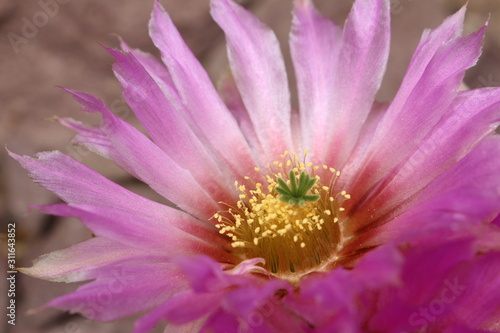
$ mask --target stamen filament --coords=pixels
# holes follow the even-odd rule
[[[268,173],[262,173],[268,184],[255,183],[248,177],[244,177],[243,185],[235,181],[235,187],[239,193],[239,201],[234,205],[223,203],[228,208],[219,212],[213,216],[219,222],[216,226],[221,234],[227,235],[231,239],[233,249],[245,259],[260,257],[266,259],[265,268],[272,273],[282,277],[302,275],[322,264],[335,253],[340,240],[339,215],[342,210],[341,203],[351,197],[344,191],[334,191],[335,183],[341,172],[327,166],[322,166],[321,176],[314,173],[321,168],[301,160],[293,153],[285,152],[282,156],[283,161],[275,161],[268,165]],[[283,175],[288,175],[288,180],[284,179]],[[261,173],[259,168],[254,169]]]

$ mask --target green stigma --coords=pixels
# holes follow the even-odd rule
[[[320,196],[316,194],[307,194],[309,190],[313,187],[317,180],[316,178],[312,178],[304,171],[300,174],[297,185],[295,172],[291,169],[289,176],[290,186],[281,178],[277,177],[277,181],[279,185],[275,189],[280,195],[279,199],[292,205],[304,206],[308,202],[313,202],[319,200]]]

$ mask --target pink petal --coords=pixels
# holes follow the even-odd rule
[[[262,146],[258,138],[248,112],[243,102],[233,77],[230,73],[225,73],[218,81],[217,89],[222,98],[230,111],[231,111],[255,155],[257,155],[262,166],[267,162],[263,159],[265,147]]]
[[[114,161],[128,172],[148,184],[157,192],[183,209],[203,219],[207,219],[220,209],[216,199],[229,199],[221,195],[235,192],[230,190],[222,191],[217,181],[212,181],[209,174],[197,175],[199,179],[206,183],[200,184],[189,171],[175,161],[139,131],[129,124],[115,116],[106,108],[103,102],[89,95],[71,90],[67,90],[84,106],[84,110],[88,112],[98,112],[102,114],[104,123],[100,129],[100,133],[96,136],[96,129],[86,129],[81,126],[77,127],[66,121],[65,123],[74,129],[80,131],[80,135],[76,139],[82,143],[89,145],[90,149],[97,151],[107,149],[107,155],[111,155]],[[104,142],[104,148],[95,148],[94,144]],[[205,170],[197,165],[196,169],[201,171]],[[182,147],[182,152],[188,147]]]
[[[65,249],[59,250],[43,255],[36,260],[32,267],[22,269],[22,272],[38,278],[60,282],[71,282],[82,281],[88,279],[89,273],[102,267],[118,265],[124,263],[136,263],[161,260],[162,262],[167,258],[161,254],[155,254],[138,249],[113,240],[102,237],[95,237]]]
[[[351,154],[350,159],[352,163],[348,167],[354,169],[359,168],[359,164],[354,164],[357,162],[361,162],[363,157],[368,149],[375,133],[377,128],[378,124],[385,114],[390,104],[385,103],[381,103],[375,102],[363,127],[361,131],[360,136],[356,145],[354,149]],[[347,175],[349,170],[346,171]]]
[[[22,156],[10,153],[23,167],[29,171],[30,175],[34,180],[69,204],[82,204],[99,206],[117,209],[136,215],[138,214],[161,222],[166,217],[170,217],[173,226],[199,237],[205,237],[215,232],[213,228],[194,218],[175,218],[184,216],[188,214],[152,201],[136,194],[114,183],[86,166],[59,152],[55,151],[36,154],[37,158]],[[175,221],[184,221],[179,224]]]
[[[357,0],[354,4],[343,31],[342,43],[334,77],[335,81],[331,94],[334,94],[335,102],[333,108],[336,112],[326,124],[330,126],[331,136],[327,136],[324,140],[319,140],[315,143],[325,145],[325,156],[320,156],[322,163],[333,166],[339,169],[344,165],[349,155],[354,148],[363,126],[375,100],[375,95],[379,88],[384,74],[389,53],[390,41],[390,5],[388,0],[364,1]]]
[[[366,215],[368,211],[371,212],[371,219],[375,220],[394,210],[401,211],[404,203],[424,189],[436,178],[462,158],[481,140],[487,135],[494,131],[500,123],[500,89],[483,89],[460,93],[459,97],[455,100],[452,106],[453,112],[447,119],[443,119],[408,159],[399,166],[399,170],[390,174],[384,184],[377,187],[376,193],[369,198],[364,205],[358,207],[351,219],[357,220],[357,215]],[[414,186],[407,185],[414,182]],[[405,209],[409,209],[405,204]]]
[[[290,46],[297,80],[300,109],[300,118],[303,147],[307,149],[314,148],[313,155],[319,158],[325,156],[326,148],[319,145],[314,145],[315,142],[321,142],[330,135],[334,121],[336,101],[334,97],[336,68],[342,41],[342,29],[335,24],[318,13],[311,0],[295,1],[294,15],[290,39]]]
[[[152,40],[161,52],[162,58],[170,73],[187,112],[186,116],[196,128],[197,132],[203,139],[206,145],[211,148],[216,155],[223,159],[233,174],[243,176],[251,176],[256,173],[253,169],[256,165],[249,147],[236,122],[218,95],[206,72],[185,44],[182,38],[158,0],[156,0],[153,14],[150,24],[150,32]]]
[[[451,43],[461,35],[462,31],[465,14],[465,6],[459,12],[445,20],[437,29],[425,31],[412,59],[406,74],[398,92],[394,99],[390,105],[391,113],[400,112],[405,109],[407,101],[414,91],[426,69],[438,50],[447,44]],[[366,161],[359,156],[352,156],[356,159],[351,158],[343,172],[342,183],[354,182],[358,178],[363,166],[366,166]],[[370,151],[366,148],[364,156]],[[429,114],[428,110],[424,110],[424,114]],[[394,119],[397,117],[393,116],[389,119]],[[376,166],[374,166],[374,173],[376,170]],[[371,146],[370,150],[375,150]]]
[[[410,234],[426,230],[425,228],[440,228],[442,224],[457,225],[456,229],[465,221],[472,223],[488,222],[494,219],[500,211],[500,194],[497,183],[498,173],[500,166],[500,137],[492,136],[484,140],[471,152],[439,177],[417,196],[407,203],[402,205],[399,210],[381,220],[356,237],[355,241],[346,243],[345,252],[376,246],[396,238],[403,234]],[[463,232],[468,233],[472,232],[467,228],[462,228]],[[386,224],[376,226],[388,220]]]
[[[126,53],[110,49],[108,50],[115,58],[114,70],[122,86],[126,100],[138,117],[141,122],[157,145],[183,169],[189,170],[200,185],[216,198],[216,202],[229,200],[230,196],[224,194],[229,193],[236,193],[233,189],[234,176],[225,175],[221,171],[223,164],[210,153],[202,142],[195,134],[182,116],[182,105],[175,105],[181,101],[166,96],[161,88],[139,61],[132,53]]]
[[[265,156],[268,161],[272,161],[286,150],[291,150],[290,114],[291,110],[287,76],[278,41],[275,35],[254,16],[231,0],[212,0],[211,5],[211,11],[214,19],[224,31],[227,39],[228,55],[233,75],[261,145],[266,148]]]
[[[123,51],[127,53],[131,53],[136,60],[144,67],[151,76],[158,84],[169,98],[172,104],[178,103],[180,99],[171,76],[164,64],[151,54],[144,52],[141,50],[132,48],[128,45],[120,38],[120,45]]]
[[[62,204],[56,204],[41,207],[42,212],[60,216],[78,217],[95,235],[105,237],[138,249],[146,249],[169,258],[188,255],[203,254],[212,256],[224,262],[232,260],[232,256],[209,240],[217,238],[216,231],[211,235],[206,233],[205,238],[199,238],[171,226],[175,224],[189,223],[190,216],[180,212],[176,215],[172,214],[161,219],[154,219],[129,212],[124,212],[118,209],[91,205],[77,204],[68,205]]]
[[[356,169],[353,164],[347,166],[344,173],[344,183],[347,179],[351,184],[344,184],[349,190],[354,200],[349,201],[351,205],[362,204],[356,200],[367,200],[367,189],[373,193],[380,187],[385,186],[383,177],[388,175],[392,178],[396,168],[413,152],[420,147],[422,141],[434,131],[436,125],[443,117],[452,115],[450,105],[457,94],[455,90],[459,85],[463,77],[465,69],[475,63],[479,54],[484,28],[479,31],[463,38],[459,38],[440,47],[428,65],[426,70],[404,106],[399,110],[400,105],[396,101],[391,104],[377,128],[366,154],[362,160],[355,162],[361,169]],[[360,226],[354,223],[350,226],[355,229]],[[422,114],[426,114],[426,120],[422,121]]]
[[[433,30],[428,30],[424,31],[420,42],[413,56],[407,71],[397,95],[394,100],[393,104],[397,104],[402,108],[425,71],[429,63],[435,55],[439,48],[461,36],[462,32],[466,9],[465,5],[456,13],[445,20],[440,26]]]

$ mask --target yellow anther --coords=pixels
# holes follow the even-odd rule
[[[318,166],[306,161],[306,157],[300,158],[294,153],[286,151],[279,160],[267,164],[267,171],[263,173],[259,167],[253,168],[263,176],[264,182],[254,182],[248,177],[233,183],[240,199],[234,203],[224,203],[227,208],[214,214],[214,218],[219,222],[215,225],[221,234],[228,236],[237,255],[243,258],[264,258],[266,262],[265,267],[275,275],[305,272],[331,257],[333,249],[340,238],[340,229],[336,214],[344,209],[341,205],[344,199],[350,198],[346,191],[339,191],[334,188],[339,172],[326,165]],[[315,200],[306,202],[301,206],[282,201],[281,193],[289,193],[276,188],[284,188],[285,182],[292,191],[291,175],[296,175],[295,183],[298,187],[301,171],[306,174],[308,180],[315,180],[304,194]],[[277,183],[280,177],[281,185]],[[325,171],[314,172],[321,169]],[[293,196],[293,192],[289,192]]]

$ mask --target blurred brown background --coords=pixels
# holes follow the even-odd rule
[[[70,144],[72,133],[55,122],[46,119],[54,115],[69,116],[97,125],[99,119],[79,111],[79,106],[63,92],[53,86],[59,85],[91,93],[105,100],[111,108],[132,123],[136,123],[122,99],[119,87],[111,72],[112,59],[99,44],[117,46],[116,34],[122,36],[130,45],[158,55],[147,35],[147,25],[153,1],[115,0],[100,1],[96,0],[0,0],[0,142],[14,152],[31,155],[39,151],[58,149],[91,166],[106,176],[140,193],[161,200],[112,164]],[[44,253],[64,247],[90,237],[89,233],[77,220],[48,217],[28,210],[29,205],[58,202],[56,198],[30,181],[22,169],[0,148],[0,209],[2,253],[1,262],[0,307],[6,309],[5,275],[5,235],[7,223],[15,222],[17,227],[17,261],[19,266],[27,266],[35,258]],[[0,331],[25,333],[44,332],[128,332],[132,321],[128,319],[117,323],[92,323],[78,316],[71,316],[51,309],[29,316],[26,311],[41,305],[51,298],[74,289],[74,285],[45,282],[18,274],[16,295],[17,317],[15,329],[8,325],[3,310],[0,322]],[[379,96],[380,100],[390,100],[395,93],[423,29],[437,26],[444,18],[460,8],[467,0],[392,0],[393,45],[387,74]],[[223,34],[210,18],[208,11],[209,0],[164,0],[164,4],[191,48],[207,69],[214,80],[227,67]],[[500,1],[470,0],[466,24],[466,32],[478,29],[491,14],[483,56],[477,66],[469,71],[466,82],[470,87],[500,86]],[[246,0],[242,3],[274,29],[282,42],[283,51],[288,54],[287,39],[290,25],[292,0]],[[317,0],[316,4],[324,14],[339,22],[343,22],[353,1],[347,0]],[[38,25],[31,29],[27,27],[30,22]],[[13,40],[12,32],[22,39]],[[57,3],[55,7],[42,4]]]

